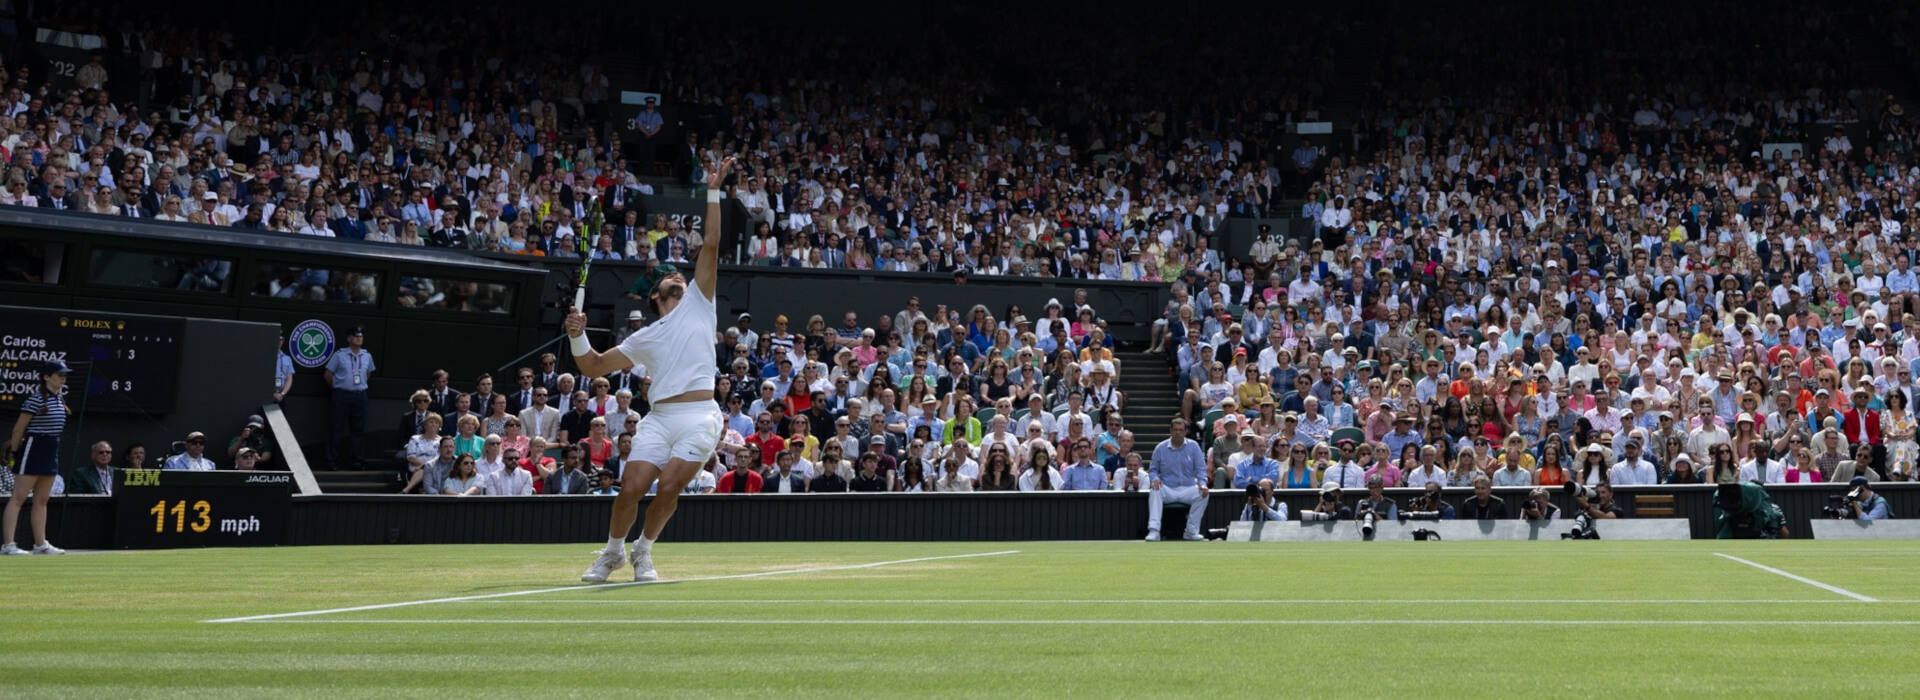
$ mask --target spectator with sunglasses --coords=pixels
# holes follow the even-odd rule
[[[168,470],[212,471],[217,468],[214,462],[204,455],[207,438],[203,433],[196,431],[188,434],[184,444],[184,451],[168,458],[162,468]]]

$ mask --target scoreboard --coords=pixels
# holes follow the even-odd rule
[[[68,401],[77,411],[83,403],[87,411],[167,413],[175,407],[184,330],[184,320],[98,312],[0,307],[0,416],[17,410],[23,400],[39,385],[38,368],[48,360],[62,360],[75,370],[69,379]],[[75,392],[86,390],[84,399]]]

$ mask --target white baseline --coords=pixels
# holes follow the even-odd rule
[[[820,619],[415,619],[315,619],[284,620],[289,624],[451,625],[673,625],[691,626],[714,625],[808,625],[902,626],[953,625],[978,626],[1055,625],[1126,625],[1181,626],[1231,625],[1240,626],[1474,625],[1590,626],[1920,626],[1920,620],[1710,620],[1675,620],[1669,619],[1619,620],[1513,619],[1387,619],[1256,620],[1238,619],[1210,620],[1178,619],[904,619],[882,620]]]
[[[756,603],[779,604],[862,605],[1129,605],[1165,604],[1182,605],[1328,605],[1373,604],[1387,605],[1468,604],[1506,605],[1525,604],[1557,605],[1564,604],[1669,604],[1696,605],[1811,604],[1852,604],[1856,601],[1821,598],[1803,599],[1653,599],[1647,600],[1625,599],[846,599],[755,599]],[[479,604],[542,604],[647,605],[701,605],[739,603],[740,599],[586,599],[549,598],[538,600],[495,599],[470,601]],[[1877,600],[1878,603],[1916,603],[1920,600]]]
[[[1862,595],[1834,586],[1744,559],[1722,553],[1715,553],[1715,556],[1724,558],[1835,593],[1862,602],[1872,603],[1881,601]]]
[[[206,623],[232,623],[264,621],[435,604],[483,600],[587,589],[595,590],[688,582],[740,579],[863,569],[902,564],[1017,554],[1020,550],[1006,550],[993,552],[927,557],[847,565],[802,568],[716,576],[609,584],[578,585],[468,596],[460,596],[350,607],[205,620]]]

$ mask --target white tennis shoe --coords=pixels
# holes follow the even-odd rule
[[[9,542],[0,547],[0,556],[4,556],[27,555],[29,552],[20,548],[16,543]]]
[[[35,555],[64,555],[66,551],[53,545],[49,541],[36,546],[31,553]]]
[[[602,583],[606,581],[610,573],[624,564],[626,558],[623,552],[619,552],[602,550],[596,560],[580,578],[581,582],[594,583]]]
[[[634,581],[639,582],[656,581],[660,578],[652,563],[649,551],[644,551],[637,548],[631,554],[631,561],[634,572]]]

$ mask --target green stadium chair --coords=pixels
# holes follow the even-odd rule
[[[1337,446],[1341,441],[1351,439],[1357,443],[1365,441],[1365,433],[1359,428],[1347,427],[1337,429],[1332,431],[1329,438],[1329,443]]]
[[[995,409],[991,407],[978,410],[973,416],[984,424],[988,422],[995,413]]]

